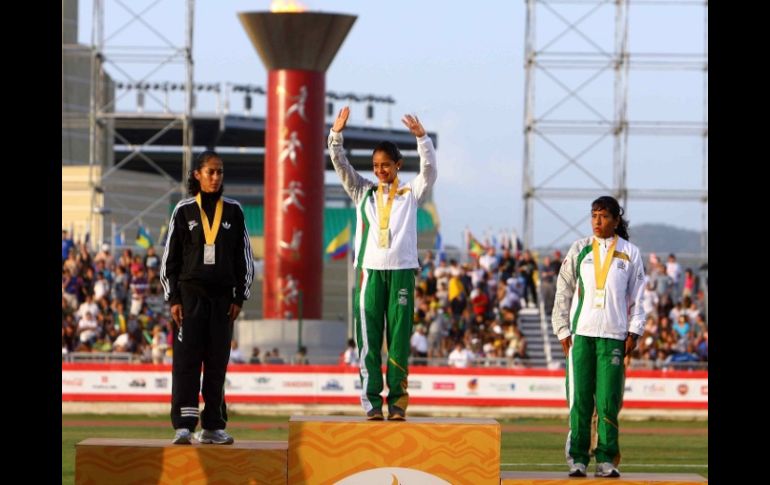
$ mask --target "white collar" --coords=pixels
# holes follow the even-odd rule
[[[615,236],[614,236],[607,238],[602,238],[594,235],[593,237],[602,247],[606,248],[610,245],[613,240]]]

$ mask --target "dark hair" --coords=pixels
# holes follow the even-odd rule
[[[376,146],[373,151],[373,157],[376,152],[380,151],[385,153],[392,161],[397,162],[403,158],[397,146],[393,143],[389,141],[380,141]]]
[[[193,172],[202,168],[208,160],[214,158],[222,160],[220,156],[213,150],[207,150],[199,154],[194,163],[194,168],[191,169],[188,174],[188,179],[187,186],[189,195],[196,196],[201,190],[199,181],[194,176]]]
[[[626,240],[630,240],[628,233],[628,226],[629,222],[623,218],[624,212],[625,212],[616,199],[610,196],[602,196],[593,201],[591,207],[591,211],[607,210],[613,217],[619,221],[615,233]]]

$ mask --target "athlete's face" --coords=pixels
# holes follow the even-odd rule
[[[601,238],[608,238],[614,236],[616,228],[618,224],[618,220],[611,215],[605,208],[600,210],[591,211],[592,225],[594,235]]]
[[[220,189],[223,179],[223,163],[221,159],[212,157],[207,160],[202,166],[201,168],[193,172],[195,177],[199,182],[201,187],[201,191],[208,193],[212,193],[216,192]]]
[[[382,151],[376,151],[373,156],[373,168],[375,175],[380,182],[389,184],[396,178],[398,170],[402,166],[402,161],[395,162],[391,160],[386,152]]]

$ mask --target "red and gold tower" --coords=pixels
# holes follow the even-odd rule
[[[298,315],[299,292],[303,294],[302,318],[320,319],[322,315],[323,227],[324,193],[324,150],[326,137],[324,117],[325,97],[325,73],[356,19],[353,15],[303,12],[244,12],[237,15],[268,71],[264,185],[264,244],[263,319],[278,319]]]

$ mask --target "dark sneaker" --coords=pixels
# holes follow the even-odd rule
[[[374,408],[369,411],[368,411],[366,415],[366,419],[370,421],[382,421],[384,418],[383,414],[381,409],[376,409]]]
[[[196,438],[200,443],[205,444],[225,444],[229,445],[234,443],[233,437],[228,434],[225,430],[205,430],[205,429],[198,432]]]
[[[568,475],[571,477],[587,477],[586,470],[586,465],[579,463],[574,463],[570,468]]]
[[[620,474],[618,470],[612,463],[608,462],[598,463],[596,470],[595,477],[620,477]]]
[[[176,444],[191,444],[191,440],[192,434],[189,429],[185,428],[175,429],[175,436],[171,443]]]
[[[405,421],[405,410],[397,406],[393,406],[389,408],[388,420],[401,421]]]

